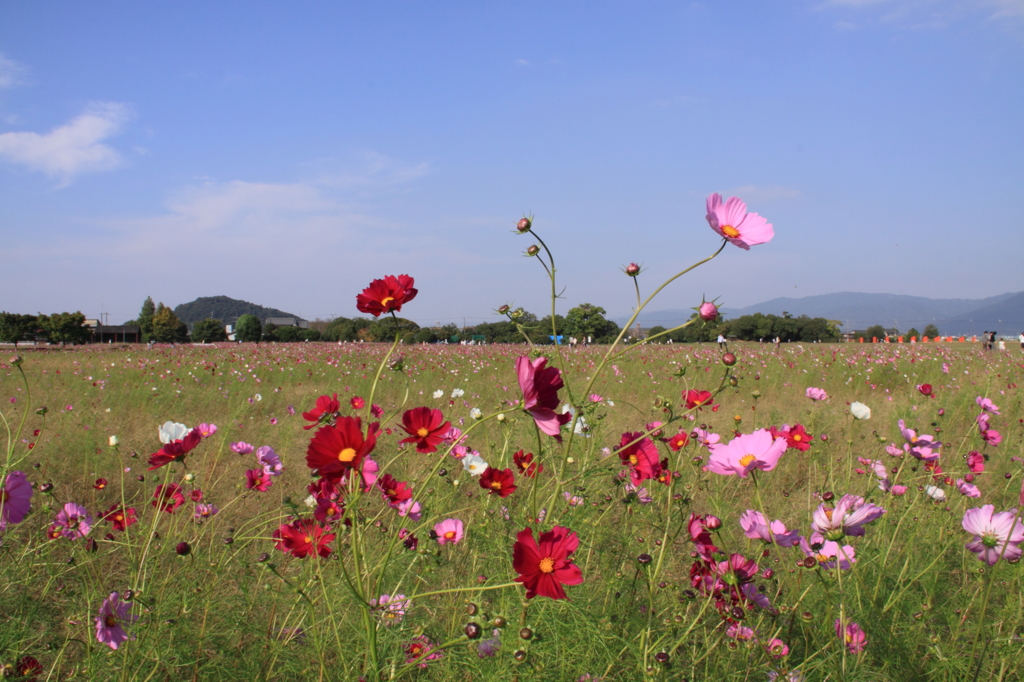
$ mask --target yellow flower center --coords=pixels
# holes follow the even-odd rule
[[[792,436],[794,441],[799,441],[801,440],[801,436],[799,434],[796,434]]]
[[[392,301],[394,300],[394,298],[389,296],[381,300],[381,305],[385,307]]]
[[[424,427],[420,427],[416,432],[419,437],[425,437],[429,434],[429,430],[428,429]]]
[[[539,563],[539,568],[542,573],[552,573],[554,569],[554,558],[546,557],[541,559]]]
[[[453,540],[456,536],[456,532],[454,531],[447,531],[444,535],[444,537],[448,540]]]
[[[346,447],[339,452],[338,456],[338,460],[344,462],[350,462],[354,459],[356,455],[356,451],[352,448]]]
[[[305,543],[310,544],[312,544],[313,540],[314,539],[310,536],[308,535],[304,537],[304,539]]]
[[[494,490],[501,490],[502,486],[501,482],[497,480],[494,480],[490,485],[490,487]]]
[[[638,457],[634,454],[629,455],[629,460],[631,464],[636,465],[638,462]]]
[[[730,225],[725,225],[720,227],[725,236],[729,238],[737,238],[740,234],[738,230],[734,227]]]
[[[739,459],[739,464],[744,467],[746,467],[757,460],[756,456],[752,454],[748,454]]]

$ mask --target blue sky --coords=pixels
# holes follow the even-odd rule
[[[719,245],[704,218],[704,198],[712,192],[739,196],[775,225],[776,239],[747,253],[730,246],[717,260],[671,285],[650,309],[690,307],[707,295],[735,308],[777,297],[855,291],[975,298],[1024,289],[1020,189],[1024,181],[1024,0],[752,0],[748,2],[288,3],[19,3],[1,0],[0,10],[0,311],[109,313],[113,324],[135,316],[146,295],[171,306],[220,293],[312,317],[355,316],[355,295],[374,278],[405,272],[415,277],[420,294],[402,313],[422,323],[494,320],[493,310],[506,301],[543,314],[548,286],[538,265],[519,256],[531,242],[511,231],[523,213],[534,213],[537,230],[555,253],[565,294],[559,310],[587,301],[626,315],[635,295],[620,267],[633,260],[645,264],[641,285],[647,291]]]

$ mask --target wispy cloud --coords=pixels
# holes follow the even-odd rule
[[[101,142],[117,133],[132,116],[132,107],[122,103],[98,102],[90,105],[83,114],[45,134],[30,132],[11,132],[0,134],[0,158],[59,179],[63,185],[69,184],[73,177],[82,173],[109,170],[121,164],[122,156],[118,151]]]
[[[0,88],[9,88],[21,82],[20,77],[28,70],[25,66],[17,62],[6,57],[0,52]]]
[[[819,9],[845,9],[862,13],[872,12],[878,21],[914,28],[942,28],[973,17],[1002,24],[1010,28],[1024,28],[1024,0],[825,0],[817,5]]]
[[[801,196],[800,191],[796,189],[782,186],[766,186],[747,185],[725,190],[723,193],[726,197],[733,196],[739,197],[749,204],[752,202],[767,202],[796,199]]]

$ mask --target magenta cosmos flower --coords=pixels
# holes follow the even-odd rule
[[[819,505],[812,515],[811,529],[830,540],[841,540],[845,535],[856,536],[863,536],[865,532],[862,526],[881,517],[886,511],[879,506],[865,502],[864,498],[857,496],[846,494],[839,501],[834,508],[823,504]]]
[[[832,569],[838,565],[841,570],[849,570],[856,561],[854,548],[849,545],[839,545],[836,541],[826,540],[820,533],[813,533],[809,539],[804,537],[799,537],[799,547],[804,552],[806,557],[813,557],[821,568]]]
[[[32,485],[27,479],[24,473],[19,471],[14,471],[7,475],[5,483],[0,492],[0,531],[6,529],[8,523],[14,524],[21,522],[30,510],[30,499],[33,493]]]
[[[858,654],[862,652],[866,646],[867,641],[866,634],[862,628],[856,623],[852,622],[847,623],[845,627],[840,619],[836,619],[835,624],[836,635],[842,640],[849,651],[854,654]]]
[[[435,525],[433,529],[436,534],[438,543],[442,545],[449,543],[456,544],[463,538],[464,532],[463,521],[456,519],[447,519]]]
[[[1000,415],[999,407],[993,403],[990,399],[979,396],[976,399],[976,404],[980,406],[984,411],[994,415]]]
[[[747,510],[740,516],[740,524],[746,536],[752,539],[760,539],[767,543],[774,542],[782,547],[790,547],[796,545],[799,540],[799,530],[788,531],[785,525],[779,520],[773,521],[770,525],[770,530],[765,518],[761,512],[753,510]]]
[[[107,645],[116,650],[121,643],[129,639],[121,624],[123,622],[134,622],[138,616],[130,616],[131,603],[121,601],[118,592],[112,592],[108,598],[101,605],[98,616],[94,618],[96,625],[96,633],[97,641]]]
[[[559,415],[555,411],[560,402],[556,392],[564,386],[559,368],[546,367],[547,358],[541,357],[531,362],[527,356],[521,356],[516,359],[515,366],[519,384],[524,396],[523,409],[531,415],[541,431],[550,436],[558,436],[561,426],[569,421],[572,416],[569,412]]]
[[[757,469],[768,471],[774,469],[787,447],[786,439],[774,439],[768,430],[761,429],[752,433],[738,436],[727,444],[712,444],[708,446],[711,453],[708,462],[708,468],[711,472],[723,475],[738,475],[745,478],[750,471]]]
[[[714,231],[733,244],[748,251],[750,246],[765,243],[771,240],[774,235],[773,226],[757,213],[748,213],[745,203],[737,197],[732,197],[723,203],[722,198],[717,192],[708,197],[706,202],[708,223]]]
[[[72,540],[83,538],[90,532],[93,520],[84,507],[75,503],[67,503],[57,515],[54,522],[55,529],[66,538]]]
[[[1001,558],[1011,562],[1018,560],[1023,554],[1019,544],[1024,541],[1024,526],[1018,518],[1016,509],[994,513],[994,505],[985,505],[979,508],[973,508],[966,511],[962,521],[962,526],[965,531],[974,534],[974,538],[965,546],[977,555],[979,559],[992,566]]]
[[[829,397],[824,389],[812,387],[808,387],[806,390],[805,395],[808,398],[815,401],[820,401],[825,400]]]

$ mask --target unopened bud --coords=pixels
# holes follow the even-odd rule
[[[722,522],[720,518],[716,516],[712,515],[708,515],[705,520],[704,525],[710,530],[716,530],[722,526]]]
[[[498,313],[503,315],[509,312],[510,307],[506,304],[499,307],[497,311]]]
[[[181,542],[176,545],[175,552],[180,556],[186,556],[191,553],[192,549],[189,543],[185,542]]]
[[[15,367],[19,366],[23,363],[23,359],[20,356],[16,355],[15,356],[11,356],[9,360],[9,364]]]
[[[631,277],[637,277],[641,271],[641,267],[635,263],[631,263],[625,267],[625,274]]]
[[[115,435],[111,435],[108,440],[110,448],[111,447],[117,447],[119,444],[119,440],[117,436]]]
[[[526,250],[526,254],[529,256],[536,256],[540,250],[539,246],[535,245],[530,245]]]
[[[723,364],[727,366],[732,366],[736,364],[737,359],[735,355],[730,352],[726,352],[722,357]]]
[[[701,319],[705,321],[713,321],[717,319],[719,312],[717,306],[712,302],[704,301],[697,310]]]
[[[532,227],[532,221],[528,218],[523,217],[518,223],[516,227],[519,232],[524,233],[530,231]]]

